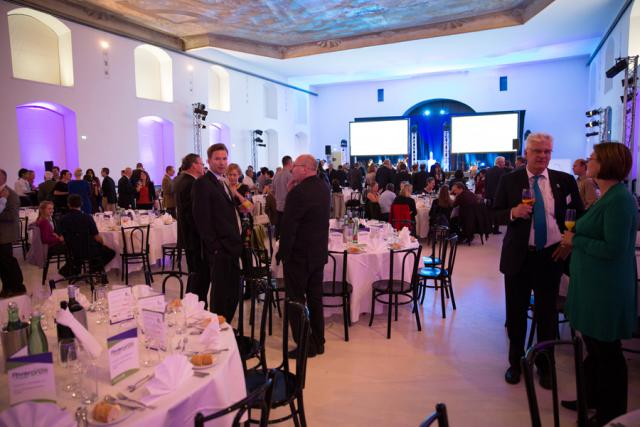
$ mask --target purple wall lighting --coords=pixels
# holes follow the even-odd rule
[[[44,162],[50,160],[62,169],[73,170],[79,166],[76,118],[75,112],[60,104],[40,101],[16,106],[16,112],[20,147],[21,167],[36,171],[36,184],[44,179]]]
[[[169,121],[156,116],[148,116],[138,119],[139,158],[154,183],[159,185],[164,174],[166,165],[175,165],[175,154],[173,124]]]

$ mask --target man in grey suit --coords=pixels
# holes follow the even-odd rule
[[[20,204],[20,200],[16,192],[6,185],[7,179],[6,171],[0,168],[0,279],[2,282],[2,290],[0,293],[0,298],[5,298],[17,295],[23,294],[27,291],[23,283],[23,275],[17,260],[13,255],[12,242],[20,239],[19,211]]]

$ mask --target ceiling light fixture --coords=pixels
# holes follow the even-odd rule
[[[596,120],[592,120],[592,121],[586,123],[585,126],[585,127],[590,128],[596,127],[600,125],[601,123],[601,122]]]

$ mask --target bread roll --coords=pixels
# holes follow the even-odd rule
[[[109,423],[114,421],[120,418],[121,414],[121,407],[116,404],[111,404],[107,402],[103,401],[96,404],[93,409],[92,413],[94,420],[105,423]]]
[[[213,355],[209,353],[203,353],[199,354],[196,354],[191,357],[191,363],[195,366],[207,366],[212,364],[213,362]]]

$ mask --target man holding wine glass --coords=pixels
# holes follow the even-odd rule
[[[584,211],[575,180],[568,173],[547,169],[553,148],[552,136],[544,133],[533,133],[527,138],[525,152],[527,165],[503,176],[499,182],[494,201],[494,208],[501,219],[507,223],[507,229],[503,243],[499,270],[504,274],[507,318],[506,324],[509,338],[509,367],[504,375],[508,384],[516,384],[521,380],[520,360],[524,354],[527,325],[527,314],[532,290],[534,294],[538,342],[555,339],[557,327],[556,301],[564,261],[569,251],[559,245],[562,238],[562,232],[566,229],[565,216],[569,208],[579,215]],[[539,363],[540,385],[550,389],[551,383],[549,367]]]

